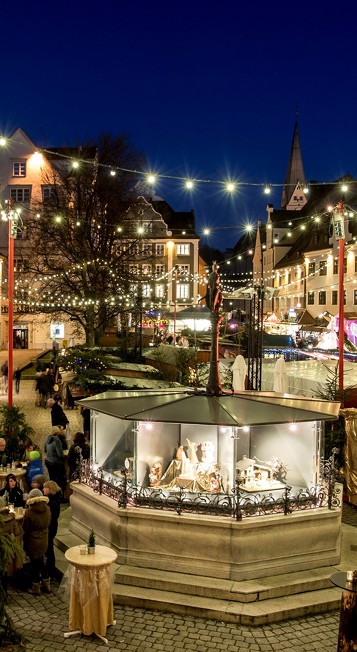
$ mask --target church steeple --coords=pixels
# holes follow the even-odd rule
[[[305,178],[300,143],[299,136],[297,114],[296,118],[290,155],[287,173],[286,175],[285,184],[283,188],[281,203],[281,208],[284,208],[288,203],[293,193],[297,183],[304,184],[305,182]]]

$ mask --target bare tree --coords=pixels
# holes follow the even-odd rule
[[[138,225],[144,220],[142,202],[138,196],[138,176],[118,169],[139,170],[143,164],[143,156],[133,150],[124,136],[113,138],[108,135],[102,135],[97,144],[78,148],[76,155],[72,149],[47,156],[53,169],[45,175],[42,182],[47,191],[45,200],[39,205],[32,207],[27,219],[29,249],[23,251],[26,269],[25,283],[17,282],[16,295],[18,305],[25,306],[24,310],[58,316],[64,313],[84,330],[87,344],[92,347],[113,319],[131,307],[133,290],[129,267],[133,262],[143,259],[143,248],[140,241],[146,237],[144,228],[138,233]],[[73,158],[78,158],[78,167],[73,168]]]

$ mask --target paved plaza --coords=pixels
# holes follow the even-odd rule
[[[7,612],[11,617],[18,632],[23,638],[26,650],[37,650],[43,652],[54,652],[58,650],[67,650],[104,652],[108,650],[125,650],[131,652],[181,651],[204,652],[211,650],[222,652],[254,651],[259,652],[289,651],[294,652],[336,652],[337,646],[339,612],[332,612],[254,628],[179,615],[126,607],[115,607],[116,624],[107,629],[108,646],[96,637],[76,636],[68,639],[63,636],[68,627],[68,606],[57,583],[53,587],[53,594],[36,597],[9,587]],[[50,431],[50,410],[36,407],[34,380],[22,380],[19,395],[14,395],[14,404],[21,405],[36,433],[34,440],[43,448],[44,439]],[[83,427],[78,410],[66,410],[69,419],[72,434]],[[351,527],[357,527],[357,509],[345,505],[343,521]]]

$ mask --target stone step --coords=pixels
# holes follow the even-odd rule
[[[332,567],[324,567],[317,569],[264,578],[258,580],[236,581],[189,575],[184,573],[172,572],[121,565],[115,573],[115,582],[124,585],[186,594],[245,603],[272,599],[312,591],[331,588],[330,576],[337,570]]]
[[[226,622],[257,626],[316,613],[321,613],[338,609],[340,605],[341,591],[332,587],[329,578],[336,568],[328,567],[255,580],[237,581],[218,579],[175,572],[171,572],[114,564],[113,569],[115,580],[113,588],[113,597],[115,604],[203,617]],[[68,567],[64,554],[69,547],[87,543],[70,531],[71,507],[62,510],[56,541],[56,564],[60,575],[65,573]]]
[[[312,591],[295,595],[248,603],[236,602],[172,592],[127,585],[120,585],[116,583],[113,589],[113,598],[115,604],[147,609],[158,610],[185,615],[201,617],[231,623],[255,626],[259,626],[289,619],[338,609],[340,604],[341,592],[335,588]]]

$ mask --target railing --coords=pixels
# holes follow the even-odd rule
[[[292,494],[292,486],[286,485],[278,497],[271,492],[262,494],[247,494],[244,490],[243,481],[237,479],[234,489],[229,493],[196,493],[186,492],[180,488],[174,491],[157,487],[145,487],[138,485],[134,485],[128,477],[128,472],[126,468],[121,469],[122,477],[117,479],[106,478],[107,472],[100,468],[94,469],[89,460],[79,460],[77,472],[73,478],[90,487],[100,495],[104,495],[116,501],[119,508],[138,507],[162,510],[174,511],[179,515],[186,513],[201,514],[234,518],[238,521],[248,517],[276,514],[288,515],[297,511],[324,508],[333,509],[341,506],[340,488],[336,483],[337,472],[336,465],[336,457],[339,449],[334,449],[331,457],[327,460],[321,460],[320,471],[320,484],[311,488],[301,489]]]

